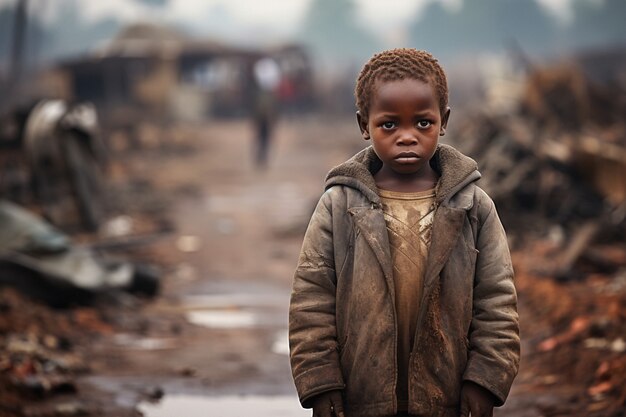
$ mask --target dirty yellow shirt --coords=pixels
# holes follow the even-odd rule
[[[407,411],[408,405],[408,378],[409,358],[413,346],[425,272],[425,266],[431,237],[432,223],[434,215],[434,201],[435,189],[414,193],[401,193],[378,189],[389,237],[395,288],[395,299],[398,330],[398,376],[397,395],[399,411]]]

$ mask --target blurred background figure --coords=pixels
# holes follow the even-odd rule
[[[277,88],[281,82],[281,72],[277,63],[272,58],[262,58],[254,64],[253,73],[254,78],[253,89],[253,97],[252,118],[254,123],[256,144],[255,160],[257,168],[264,168],[268,162],[268,155],[272,132],[278,116],[278,106],[276,94]],[[290,92],[287,87],[283,87],[283,91],[287,99],[291,98]]]

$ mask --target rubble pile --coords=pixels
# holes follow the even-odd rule
[[[132,186],[118,189],[118,198],[134,199],[127,215],[116,217],[102,225],[100,233],[68,235],[35,213],[0,198],[0,417],[53,417],[91,415],[138,416],[138,412],[128,405],[120,405],[111,400],[107,392],[84,382],[90,376],[99,374],[117,360],[115,353],[105,349],[112,347],[123,349],[129,343],[122,335],[133,334],[140,342],[147,332],[167,332],[168,337],[179,330],[179,323],[186,323],[177,314],[175,322],[157,315],[143,313],[142,308],[161,290],[161,266],[166,265],[169,258],[165,249],[156,249],[150,245],[170,232],[171,226],[165,219],[166,208],[152,188],[138,191],[131,184],[149,180],[123,172],[119,175]],[[93,354],[103,348],[107,354]],[[151,399],[155,394],[147,393]]]
[[[626,236],[626,85],[619,87],[612,85],[612,101],[606,88],[584,77],[582,72],[570,67],[568,72],[560,68],[540,70],[528,77],[525,93],[521,98],[517,112],[509,113],[484,112],[467,115],[456,129],[457,146],[476,160],[483,175],[481,185],[495,201],[507,231],[517,239],[512,243],[523,245],[523,240],[539,236],[556,241],[561,246],[558,254],[552,254],[551,266],[545,274],[564,279],[581,278],[589,272],[614,273],[624,266],[624,252],[615,248],[625,246]],[[600,242],[605,248],[598,248]],[[608,244],[612,250],[605,250]]]
[[[516,112],[484,111],[466,115],[456,129],[457,146],[476,160],[483,175],[481,185],[494,200],[511,241],[519,293],[522,334],[524,340],[522,364],[517,383],[519,391],[533,398],[528,404],[546,416],[581,416],[623,417],[626,404],[626,89],[623,77],[608,77],[604,83],[594,80],[578,67],[560,67],[539,69],[528,76]]]
[[[596,417],[623,417],[626,405],[626,270],[614,275],[592,274],[583,280],[562,282],[537,275],[532,268],[537,260],[546,259],[554,248],[554,244],[544,241],[536,241],[513,254],[516,273],[516,283],[520,297],[521,330],[524,341],[522,362],[517,382],[521,391],[528,394],[532,406],[539,409],[542,415],[551,416]],[[547,393],[553,398],[537,400]]]
[[[0,376],[0,416],[11,416],[30,415],[29,406],[37,402],[36,400],[52,399],[77,392],[76,377],[89,371],[89,364],[80,347],[88,343],[88,339],[93,336],[112,333],[110,327],[100,319],[96,310],[85,308],[69,310],[52,310],[46,306],[30,300],[12,288],[0,288]],[[48,410],[49,415],[67,415],[62,410],[68,407],[68,403],[60,401]]]

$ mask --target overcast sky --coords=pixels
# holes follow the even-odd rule
[[[311,0],[169,0],[165,9],[158,10],[141,4],[135,0],[79,0],[81,15],[88,20],[96,20],[103,17],[113,16],[125,21],[150,20],[156,19],[164,21],[183,22],[195,28],[202,28],[204,19],[217,11],[229,20],[239,25],[245,25],[257,28],[266,27],[283,34],[295,31]],[[414,18],[417,12],[430,1],[442,1],[450,7],[457,7],[462,0],[353,0],[357,6],[362,23],[375,31],[386,31],[397,25],[401,25]],[[29,0],[31,10],[54,19],[56,5],[65,0]],[[538,0],[542,5],[559,15],[566,17],[570,0]],[[0,0],[0,6],[11,4],[15,4],[17,0]]]

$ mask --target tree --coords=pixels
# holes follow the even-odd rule
[[[45,58],[60,57],[66,57],[81,54],[101,44],[107,40],[113,37],[120,27],[120,22],[112,17],[101,19],[92,23],[85,22],[79,12],[81,3],[77,0],[65,0],[58,6],[59,10],[57,19],[46,28],[47,34],[51,43],[50,47],[45,52]]]
[[[568,30],[568,37],[570,46],[580,48],[598,46],[604,44],[619,44],[624,45],[626,38],[626,2],[622,0],[606,0],[600,4],[586,0],[575,0],[573,4],[574,19]]]
[[[469,54],[479,52],[497,51],[503,49],[510,40],[515,40],[527,50],[535,52],[543,52],[550,47],[556,35],[555,22],[534,0],[465,0],[459,10],[450,11],[437,1],[430,3],[410,28],[410,40],[415,47],[432,50],[436,55]]]
[[[411,46],[430,51],[436,55],[441,57],[457,52],[455,44],[459,42],[458,35],[461,32],[457,22],[461,21],[455,13],[445,9],[441,2],[431,2],[425,9],[421,15],[409,28],[409,42]]]
[[[326,65],[337,64],[341,66],[350,66],[365,60],[380,48],[380,44],[370,32],[358,25],[355,16],[355,7],[352,0],[313,0],[303,22],[299,37],[302,42],[311,47],[316,56]]]

